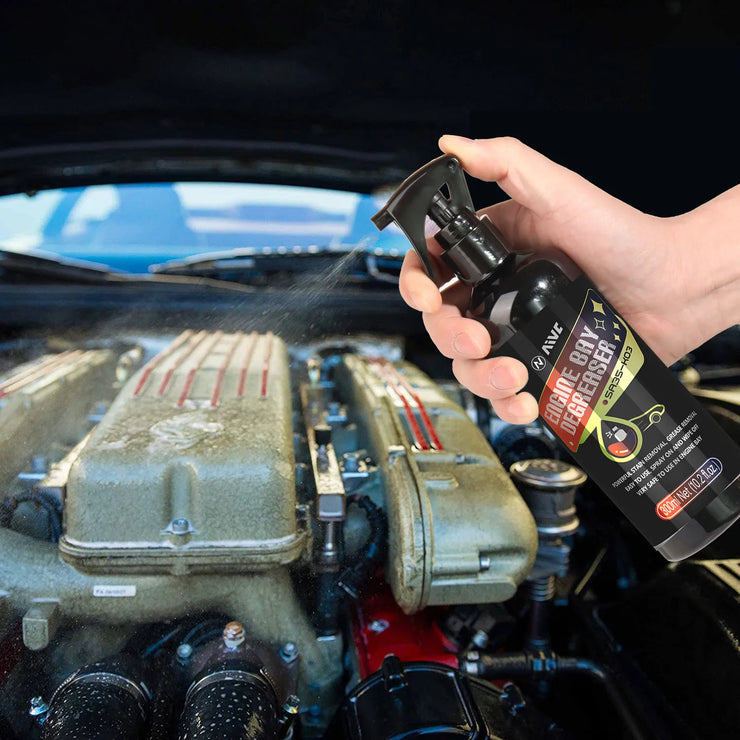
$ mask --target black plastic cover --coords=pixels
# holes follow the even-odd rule
[[[446,665],[425,662],[403,664],[395,655],[385,657],[381,670],[366,679],[346,698],[325,739],[366,740],[401,740],[414,737],[480,740],[557,740],[565,737],[557,727],[528,704],[513,684],[501,691],[491,684],[473,679]]]

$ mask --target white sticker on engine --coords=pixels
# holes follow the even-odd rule
[[[93,597],[132,597],[136,596],[136,585],[95,585],[93,588]]]

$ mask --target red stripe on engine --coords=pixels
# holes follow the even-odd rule
[[[261,381],[261,390],[260,394],[261,398],[267,398],[267,387],[273,339],[274,335],[270,332],[266,335],[267,346],[263,363]]]
[[[432,444],[432,448],[442,451],[444,448],[436,432],[436,430],[429,416],[423,403],[405,376],[399,372],[395,366],[389,364],[393,371],[400,381],[403,386],[408,392],[416,403],[423,422]]]
[[[174,363],[168,369],[158,391],[159,397],[164,395],[174,373],[181,364],[192,354],[195,349],[207,336],[206,331],[202,331],[197,334],[189,338],[188,342],[189,346],[184,355],[176,359]]]
[[[43,360],[39,365],[29,368],[21,373],[6,380],[0,387],[0,398],[2,398],[10,393],[21,389],[31,383],[47,375],[68,360],[70,360],[82,354],[82,350],[69,350],[57,355]]]
[[[237,391],[237,397],[243,397],[245,384],[249,366],[257,343],[257,332],[252,332],[246,339],[250,339],[250,344],[243,364],[240,373]]]
[[[165,359],[184,343],[192,334],[192,330],[186,330],[179,335],[172,344],[161,352],[150,361],[145,368],[141,377],[134,391],[134,396],[139,395],[145,385],[153,370]]]
[[[229,364],[238,346],[241,343],[242,333],[237,331],[236,339],[234,340],[231,348],[218,371],[215,385],[211,400],[211,407],[217,407],[218,405],[224,377]]]
[[[423,450],[429,450],[430,447],[418,423],[411,407],[406,397],[401,391],[397,377],[394,376],[390,369],[395,370],[384,358],[379,358],[372,361],[385,379],[386,383],[388,383],[402,403],[406,417],[412,432],[416,446]]]
[[[196,375],[209,353],[218,342],[224,332],[218,331],[213,334],[212,340],[209,346],[203,351],[201,356],[194,367],[189,370],[180,396],[177,402],[176,406],[181,408],[187,399]]]

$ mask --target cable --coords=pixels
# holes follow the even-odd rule
[[[61,519],[62,515],[61,506],[55,498],[48,494],[36,491],[32,493],[25,493],[6,498],[0,505],[0,526],[9,528],[13,516],[19,504],[25,502],[31,502],[41,507],[47,512],[49,519],[49,539],[53,542],[58,542],[61,536]]]

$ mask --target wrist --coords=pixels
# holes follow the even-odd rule
[[[708,338],[731,326],[740,322],[740,185],[694,210],[669,220],[677,259],[685,275],[685,296],[697,304],[697,314],[707,322],[706,328],[711,331]]]

